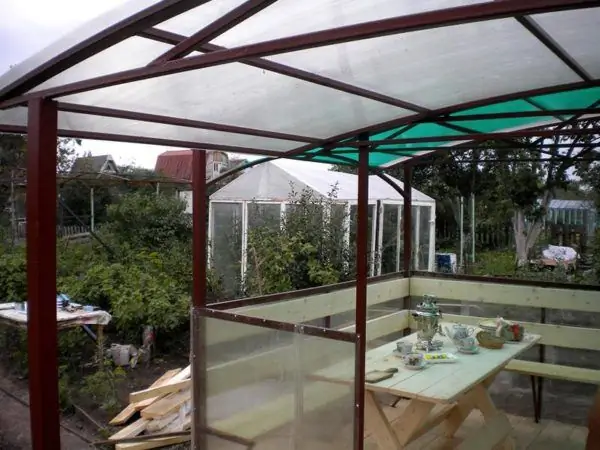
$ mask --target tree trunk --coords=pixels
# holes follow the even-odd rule
[[[522,209],[516,209],[513,218],[513,226],[515,238],[516,256],[517,265],[520,267],[527,263],[530,251],[537,241],[541,233],[543,225],[543,217],[539,217],[526,223],[525,214]],[[546,190],[542,198],[541,207],[545,214],[551,199],[551,192]]]

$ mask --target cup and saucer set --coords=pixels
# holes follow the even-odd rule
[[[444,333],[449,337],[456,347],[459,353],[468,354],[478,354],[480,349],[475,338],[472,336],[475,330],[474,328],[459,324],[455,324],[450,328],[445,326]]]

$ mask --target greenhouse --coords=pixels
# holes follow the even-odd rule
[[[209,204],[209,222],[210,260],[213,267],[229,289],[243,278],[248,266],[248,234],[258,227],[280,227],[286,215],[303,197],[323,206],[315,215],[328,219],[336,229],[342,230],[340,245],[352,250],[355,246],[355,241],[358,176],[351,174],[332,171],[328,165],[308,162],[279,160],[265,163],[250,169],[212,195]],[[402,211],[404,200],[401,194],[393,186],[394,182],[402,191],[404,183],[385,174],[387,181],[372,174],[369,178],[369,234],[368,239],[370,276],[402,271]],[[413,262],[417,270],[433,271],[435,247],[435,200],[416,189],[412,189]]]

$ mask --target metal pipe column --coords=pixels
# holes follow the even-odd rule
[[[56,222],[57,198],[56,177],[57,155],[57,103],[46,99],[36,98],[29,101],[28,110],[26,215],[27,219],[27,275],[28,293],[27,312],[30,416],[32,444],[32,450],[60,450],[58,374],[58,363],[56,287]]]
[[[206,167],[206,151],[196,150],[193,153],[192,185],[193,247],[193,310],[206,308],[207,268],[207,210]],[[191,364],[192,368],[192,406],[193,410],[192,445],[193,450],[205,450],[207,441],[206,430],[207,425],[206,416],[206,334],[205,319],[201,319],[197,314],[191,314],[191,320],[192,324],[191,328],[192,352]]]
[[[365,392],[365,364],[366,342],[367,296],[367,281],[369,268],[368,261],[368,233],[369,159],[369,145],[364,145],[359,148],[358,185],[357,207],[356,260],[356,314],[355,318],[357,341],[356,345],[355,398],[354,445],[356,450],[363,450],[364,442],[364,414]],[[368,134],[359,136],[359,140],[368,140]]]

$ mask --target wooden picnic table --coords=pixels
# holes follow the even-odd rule
[[[444,342],[443,352],[454,353],[458,359],[451,363],[434,363],[421,370],[410,370],[405,368],[396,349],[396,340],[366,352],[366,372],[395,368],[399,371],[388,379],[375,383],[366,383],[365,414],[365,426],[376,441],[380,450],[393,450],[404,449],[408,444],[443,422],[446,436],[450,438],[455,434],[473,409],[479,409],[485,418],[485,426],[467,437],[457,448],[461,450],[482,450],[498,448],[515,449],[511,436],[512,427],[506,415],[496,408],[487,390],[499,372],[513,359],[534,345],[541,337],[537,335],[526,334],[522,342],[505,344],[502,349],[496,350],[481,348],[479,354],[460,354],[447,337],[436,337]],[[351,360],[311,374],[314,378],[337,383],[352,382],[354,366]],[[386,417],[376,393],[384,393],[411,400],[401,416],[391,421]],[[415,343],[416,332],[399,341]]]

